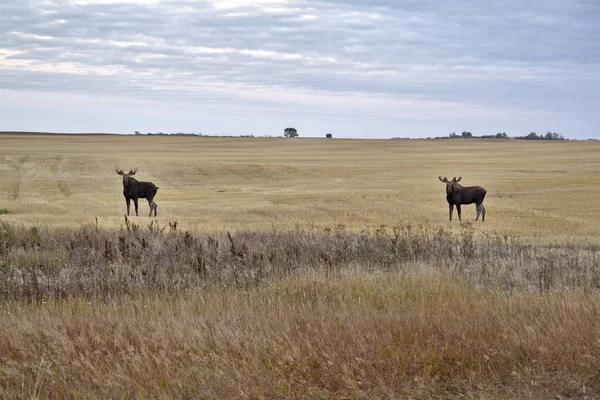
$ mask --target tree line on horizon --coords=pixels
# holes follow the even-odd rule
[[[428,137],[426,139],[439,139],[472,138],[495,139],[537,140],[569,140],[561,134],[554,132],[548,132],[544,135],[539,135],[535,132],[530,132],[528,135],[511,137],[504,132],[500,132],[495,134],[487,134],[476,136],[468,131],[463,131],[460,135],[455,132],[450,133],[448,136]],[[182,132],[172,133],[165,133],[161,132],[153,133],[149,132],[145,134],[135,130],[135,135],[144,135],[148,136],[155,135],[201,136],[224,137],[254,137],[254,135],[242,135],[238,136],[228,135],[206,135],[202,133],[186,133]],[[297,129],[290,127],[284,129],[284,137],[290,138],[299,137]],[[393,137],[390,139],[411,139],[404,137]],[[325,138],[332,138],[332,133],[327,133]]]
[[[157,135],[162,136],[166,135],[171,136],[196,136],[219,137],[238,137],[251,138],[255,135],[241,135],[237,136],[229,135],[208,135],[201,133],[186,133],[182,132],[174,133],[162,133],[164,132],[153,133],[152,132],[144,133],[138,131],[133,132],[136,136],[140,135],[147,136]],[[284,129],[284,137],[289,138],[299,137],[298,130],[292,127],[288,127]],[[332,133],[328,133],[324,136],[329,139],[333,137]],[[267,137],[272,137],[270,136],[264,136]]]
[[[471,133],[472,132],[464,131],[460,134],[453,132],[447,136],[437,137],[432,138],[435,139],[475,138],[498,139],[505,139],[528,140],[569,140],[561,134],[554,132],[548,132],[544,135],[540,134],[539,136],[536,132],[531,132],[527,135],[523,136],[510,137],[504,132],[499,133],[476,136]],[[426,139],[432,139],[430,136]]]

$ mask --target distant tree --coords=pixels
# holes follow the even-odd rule
[[[459,137],[455,132],[451,132],[453,133],[450,133],[449,138],[455,138]]]
[[[555,132],[547,132],[547,133],[544,138],[546,140],[565,140],[564,136]]]
[[[470,132],[463,131],[461,135],[462,138],[472,138],[472,133]]]
[[[504,132],[502,133],[498,133],[496,134],[496,138],[503,139],[508,139],[508,135]]]
[[[142,134],[138,131],[135,131],[135,135],[140,135]]]
[[[567,140],[564,136],[558,133],[554,132],[549,132],[544,135],[539,135],[539,136],[534,132],[532,132],[526,136],[518,137],[514,138],[516,139],[527,140]]]
[[[326,136],[326,138],[331,139],[332,138],[332,134],[331,133],[327,133]]]
[[[299,135],[296,129],[291,127],[289,127],[284,129],[284,136],[290,138],[298,137]]]

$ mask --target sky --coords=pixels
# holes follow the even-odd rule
[[[600,0],[500,0],[492,2],[476,0],[216,0],[194,1],[128,0],[0,0],[0,130],[67,132],[189,132],[216,135],[282,136],[285,127],[295,127],[301,137],[324,137],[326,133],[343,138],[433,137],[468,131],[476,135],[504,132],[511,136],[557,132],[571,139],[600,138]]]

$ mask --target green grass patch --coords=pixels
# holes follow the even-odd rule
[[[2,208],[0,208],[0,215],[6,214],[10,214],[11,213],[8,209]]]

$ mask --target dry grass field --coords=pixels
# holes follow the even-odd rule
[[[395,398],[504,399],[598,398],[600,394],[598,333],[600,329],[600,300],[565,293],[551,297],[525,296],[510,298],[466,286],[444,275],[396,276],[350,275],[338,279],[310,276],[248,292],[209,292],[203,296],[150,298],[94,304],[81,300],[62,303],[50,302],[41,306],[17,305],[6,307],[0,323],[0,384],[1,398],[286,398],[391,399]]]
[[[0,398],[229,398],[392,399],[396,398],[495,399],[600,398],[600,142],[535,142],[488,140],[371,140],[34,135],[0,134]],[[463,176],[463,184],[486,187],[486,223],[474,222],[475,206],[463,206],[463,224],[448,221],[445,189],[437,176]],[[159,186],[157,219],[149,219],[147,202],[140,200],[140,217],[125,218],[121,179],[113,170],[137,167],[139,180],[150,180]]]
[[[182,228],[197,231],[215,231],[279,227],[344,225],[351,229],[408,223],[431,227],[448,226],[448,211],[443,184],[438,181],[438,176],[463,176],[462,185],[482,185],[488,192],[485,203],[488,213],[485,224],[477,224],[477,231],[523,236],[546,241],[600,241],[600,142],[548,142],[481,140],[340,140],[312,139],[167,137],[36,135],[4,135],[0,136],[0,208],[11,212],[0,217],[4,221],[20,224],[74,227],[94,222],[96,216],[103,227],[117,227],[122,224],[125,208],[120,177],[114,173],[114,168],[128,169],[139,166],[138,179],[152,181],[160,187],[157,197],[159,222],[177,221]],[[146,200],[140,200],[140,223],[145,225],[149,210]],[[475,206],[463,206],[463,221],[474,221]]]

